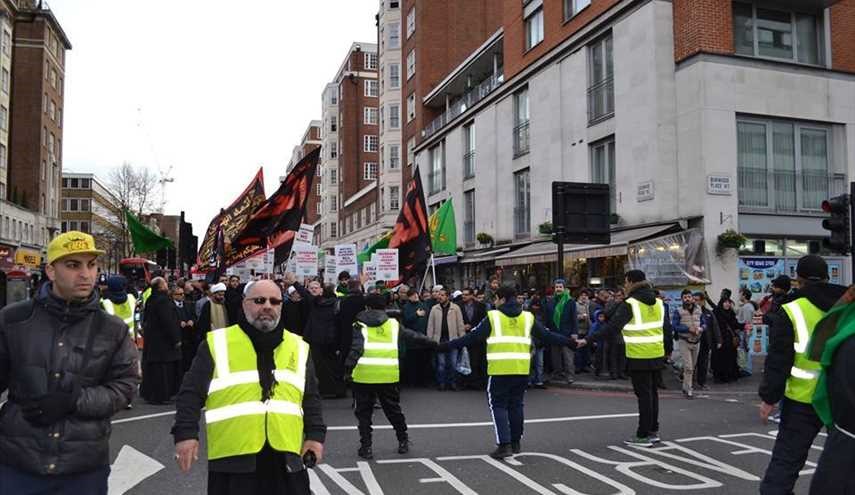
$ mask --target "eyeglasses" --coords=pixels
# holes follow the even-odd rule
[[[268,300],[272,306],[280,306],[284,301],[280,298],[270,297],[272,298],[259,297],[249,299],[255,304],[261,306],[265,304]]]
[[[182,293],[184,292],[180,293],[176,292],[172,294],[175,296],[179,296],[182,297],[186,294]]]

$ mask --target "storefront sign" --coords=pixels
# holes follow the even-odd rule
[[[771,281],[781,275],[787,275],[792,279],[796,278],[796,268],[798,260],[794,258],[760,257],[740,257],[738,263],[740,288],[748,288],[754,300],[759,300],[771,291]],[[843,284],[843,261],[839,259],[824,258],[828,266],[829,282],[836,284]]]
[[[713,195],[726,195],[728,196],[732,194],[732,183],[730,175],[715,174],[707,175],[707,193]]]
[[[19,248],[15,253],[15,264],[22,265],[31,268],[36,268],[40,266],[41,262],[41,255],[37,252],[31,250],[23,249]]]
[[[668,235],[649,240],[631,244],[627,250],[629,264],[632,269],[639,269],[645,272],[647,279],[656,287],[680,287],[688,285],[709,284],[706,257],[702,233],[697,228],[686,231]]]
[[[654,185],[654,181],[645,181],[637,184],[637,202],[643,202],[653,200],[655,196]]]
[[[10,270],[14,267],[15,263],[15,248],[11,246],[4,245],[0,245],[0,269],[6,271]]]

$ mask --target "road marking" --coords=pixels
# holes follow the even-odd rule
[[[570,449],[573,453],[594,462],[615,466],[615,470],[629,477],[646,484],[659,488],[678,491],[708,489],[721,487],[722,483],[697,473],[692,472],[674,465],[631,451],[621,447],[611,446],[607,448],[639,460],[635,461],[613,461],[596,456],[579,449]],[[647,477],[634,470],[634,468],[656,467],[656,466],[699,482],[694,484],[686,485],[678,485],[667,483]]]
[[[532,424],[583,421],[610,419],[634,418],[639,415],[636,413],[624,413],[620,414],[598,415],[548,418],[541,418],[525,420],[525,424]],[[408,426],[408,429],[454,428],[471,427],[493,427],[493,422],[446,423],[413,424]],[[326,429],[329,431],[353,431],[357,430],[357,426],[331,426]],[[378,425],[372,427],[375,429],[392,429],[392,425]]]
[[[480,460],[498,469],[539,494],[544,495],[556,495],[555,493],[526,476],[514,470],[504,463],[485,455],[474,455],[470,456],[457,456],[437,457],[438,461]]]
[[[415,463],[423,464],[439,476],[438,478],[425,478],[419,479],[419,482],[424,484],[428,483],[443,482],[447,483],[452,486],[455,490],[462,495],[478,495],[477,493],[465,485],[456,477],[444,468],[432,460],[427,458],[417,458],[413,459],[400,459],[382,460],[376,461],[380,464]]]
[[[575,462],[553,454],[541,453],[523,453],[514,456],[508,463],[514,465],[521,466],[525,465],[517,459],[524,456],[532,457],[540,457],[553,460],[559,463],[570,467],[587,475],[592,478],[597,480],[618,490],[612,495],[635,495],[636,491],[621,483],[611,479],[593,470],[579,464]],[[564,495],[584,495],[583,493],[575,490],[562,483],[554,483],[552,486],[557,490]]]
[[[733,476],[740,479],[748,481],[759,481],[760,478],[743,470],[712,458],[701,453],[670,441],[664,441],[662,445],[652,449],[645,449],[642,451],[668,458]],[[673,450],[685,455],[677,455],[668,452]],[[643,448],[635,447],[640,450]]]
[[[122,495],[149,477],[164,469],[164,466],[152,458],[125,444],[120,450],[118,455],[111,467],[111,471],[108,480],[108,495]]]
[[[112,421],[111,424],[118,424],[137,421],[167,416],[176,414],[176,411],[166,411],[168,412],[157,413],[145,415],[137,416],[115,420]]]

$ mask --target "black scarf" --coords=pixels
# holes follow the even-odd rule
[[[263,332],[257,329],[250,324],[242,314],[240,323],[240,327],[250,339],[257,355],[257,363],[262,391],[262,401],[269,399],[275,382],[273,372],[275,368],[274,355],[274,350],[283,341],[283,330],[279,324],[276,329],[269,332]]]

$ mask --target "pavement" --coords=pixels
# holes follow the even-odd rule
[[[394,433],[379,410],[375,413],[376,428],[374,442],[375,460],[367,463],[356,457],[358,439],[350,399],[324,400],[324,415],[329,428],[323,461],[311,474],[313,492],[318,495],[442,494],[658,494],[690,491],[714,494],[756,494],[774,442],[775,424],[763,425],[758,421],[755,377],[735,386],[716,386],[693,401],[683,399],[677,387],[661,393],[660,417],[663,445],[650,449],[624,447],[622,441],[634,433],[637,419],[635,398],[627,392],[556,387],[526,393],[526,427],[522,453],[501,463],[485,455],[494,448],[495,438],[484,391],[441,392],[425,389],[403,389],[402,405],[410,426],[412,449],[409,455],[397,455]],[[173,458],[173,441],[169,434],[174,412],[168,408],[141,404],[116,416],[113,426],[111,494],[205,494],[206,476],[203,439],[202,458],[187,475],[180,473]],[[796,493],[807,493],[812,469],[808,464],[796,488]],[[809,459],[815,463],[825,438],[821,435]]]

